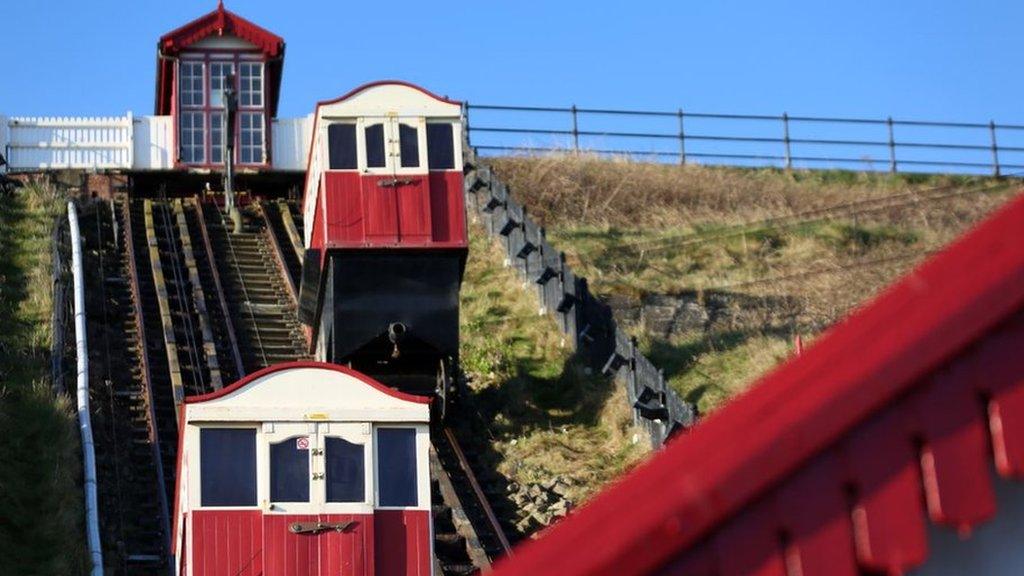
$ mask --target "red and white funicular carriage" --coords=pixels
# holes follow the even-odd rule
[[[350,575],[428,575],[432,573],[429,459],[429,399],[398,392],[346,367],[314,362],[299,362],[269,367],[215,393],[186,399],[181,415],[180,443],[173,537],[176,575],[273,575],[277,576]]]

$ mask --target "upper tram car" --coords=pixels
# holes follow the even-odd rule
[[[408,392],[444,394],[458,359],[458,296],[467,254],[467,235],[463,192],[460,104],[404,82],[388,81],[365,85],[335,100],[318,103],[314,116],[303,204],[306,251],[300,297],[300,318],[311,327],[318,360],[345,364]]]
[[[177,484],[172,545],[176,576],[272,575],[279,576],[427,576],[432,574],[432,531],[429,462],[429,399],[400,393],[348,368],[315,362],[299,362],[266,368],[214,393],[186,399],[180,418]]]

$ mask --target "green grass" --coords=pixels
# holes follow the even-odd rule
[[[908,270],[970,228],[1017,193],[1020,182],[973,176],[880,174],[850,172],[675,166],[582,156],[493,158],[497,174],[546,229],[549,241],[564,252],[576,272],[587,277],[594,293],[616,303],[624,327],[640,339],[642,350],[664,369],[671,385],[704,412],[714,410],[788,356],[797,333],[807,340],[835,323]],[[726,301],[726,313],[711,319],[700,330],[691,326],[668,333],[654,332],[644,322],[645,301],[670,297],[712,313],[707,300]]]
[[[74,411],[68,398],[53,395],[49,375],[50,323],[51,306],[50,281],[51,228],[54,216],[60,212],[62,201],[43,187],[31,186],[19,190],[14,196],[0,199],[0,326],[0,446],[0,574],[33,575],[74,574],[86,572],[78,442]]]
[[[472,226],[470,255],[461,295],[461,364],[470,379],[470,388],[475,404],[488,428],[488,463],[509,481],[521,485],[567,478],[572,485],[568,498],[577,504],[641,459],[650,448],[641,431],[633,428],[631,415],[622,388],[606,378],[590,374],[564,342],[558,326],[550,316],[538,314],[538,297],[523,287],[511,269],[504,269],[502,253],[479,226]]]

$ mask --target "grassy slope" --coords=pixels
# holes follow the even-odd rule
[[[700,305],[714,298],[735,313],[696,329],[666,335],[645,330],[642,321],[634,326],[647,352],[668,374],[674,387],[705,411],[711,410],[791,353],[794,334],[812,338],[1008,199],[1018,186],[985,178],[969,177],[857,174],[849,172],[810,172],[658,165],[582,157],[500,158],[491,162],[516,195],[547,228],[550,240],[562,249],[599,295],[636,304],[652,295],[676,295]]]
[[[647,449],[643,435],[634,429],[623,391],[606,379],[588,374],[562,343],[562,334],[552,318],[538,314],[538,298],[522,288],[513,271],[502,267],[503,258],[500,249],[489,240],[480,226],[472,226],[470,255],[461,295],[462,366],[469,377],[475,403],[488,427],[492,465],[513,484],[524,485],[558,479],[571,484],[566,497],[577,504],[640,459]]]
[[[21,189],[14,197],[0,200],[0,327],[0,434],[0,574],[84,574],[84,548],[77,432],[73,409],[67,398],[54,398],[49,379],[50,313],[50,227],[61,203],[59,199],[36,187]]]

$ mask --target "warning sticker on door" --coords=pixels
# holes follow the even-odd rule
[[[309,437],[300,437],[296,439],[296,450],[309,450]]]

